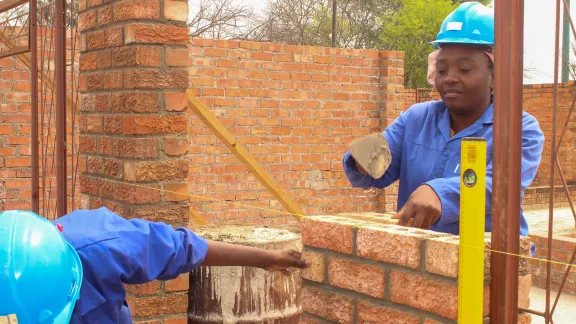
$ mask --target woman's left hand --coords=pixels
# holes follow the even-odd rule
[[[440,199],[434,190],[429,185],[422,185],[412,193],[403,207],[393,218],[398,220],[398,225],[405,226],[409,226],[423,229],[427,229],[437,222],[441,215],[442,211],[442,205]],[[412,224],[408,225],[411,220],[412,220]]]

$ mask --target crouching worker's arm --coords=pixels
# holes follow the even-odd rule
[[[189,229],[182,227],[175,229],[171,226],[160,222],[152,222],[141,219],[126,220],[114,214],[119,237],[112,247],[116,266],[122,268],[121,277],[123,282],[129,284],[145,283],[154,280],[168,280],[176,278],[181,274],[189,272],[200,266],[248,266],[257,267],[272,271],[278,270],[284,272],[290,268],[306,268],[306,263],[300,259],[300,253],[290,250],[279,250],[273,251],[206,240]],[[111,261],[101,260],[105,264]]]
[[[245,266],[256,267],[272,271],[279,271],[286,273],[288,268],[303,268],[307,267],[307,262],[301,259],[301,253],[294,250],[267,250],[251,247],[212,241],[208,241],[208,249],[205,260],[201,265],[210,266]]]

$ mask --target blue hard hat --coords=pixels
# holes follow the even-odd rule
[[[487,7],[478,2],[464,2],[455,10],[446,17],[441,27],[436,40],[430,43],[435,44],[435,50],[445,44],[464,44],[494,46],[494,13],[493,9]]]
[[[64,324],[69,323],[75,304],[79,297],[83,274],[81,261],[76,251],[64,238],[56,226],[46,219],[41,217],[34,213],[25,211],[5,211],[0,214],[0,316],[16,315],[19,324],[45,323]]]

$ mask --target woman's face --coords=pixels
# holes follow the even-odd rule
[[[483,50],[469,46],[455,45],[449,45],[442,48],[437,58],[435,78],[435,87],[439,92],[442,99],[451,113],[460,114],[469,114],[479,110],[485,109],[490,103],[490,97],[493,79],[493,72],[490,59]]]

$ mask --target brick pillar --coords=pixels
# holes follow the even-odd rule
[[[81,116],[80,126],[81,178],[80,183],[85,202],[83,207],[94,208],[106,206],[127,218],[137,217],[179,225],[187,223],[188,215],[188,196],[165,194],[162,189],[188,193],[188,161],[186,157],[188,145],[185,90],[188,84],[188,34],[187,27],[188,5],[186,1],[152,0],[80,0],[79,30],[81,43],[80,66]]]

